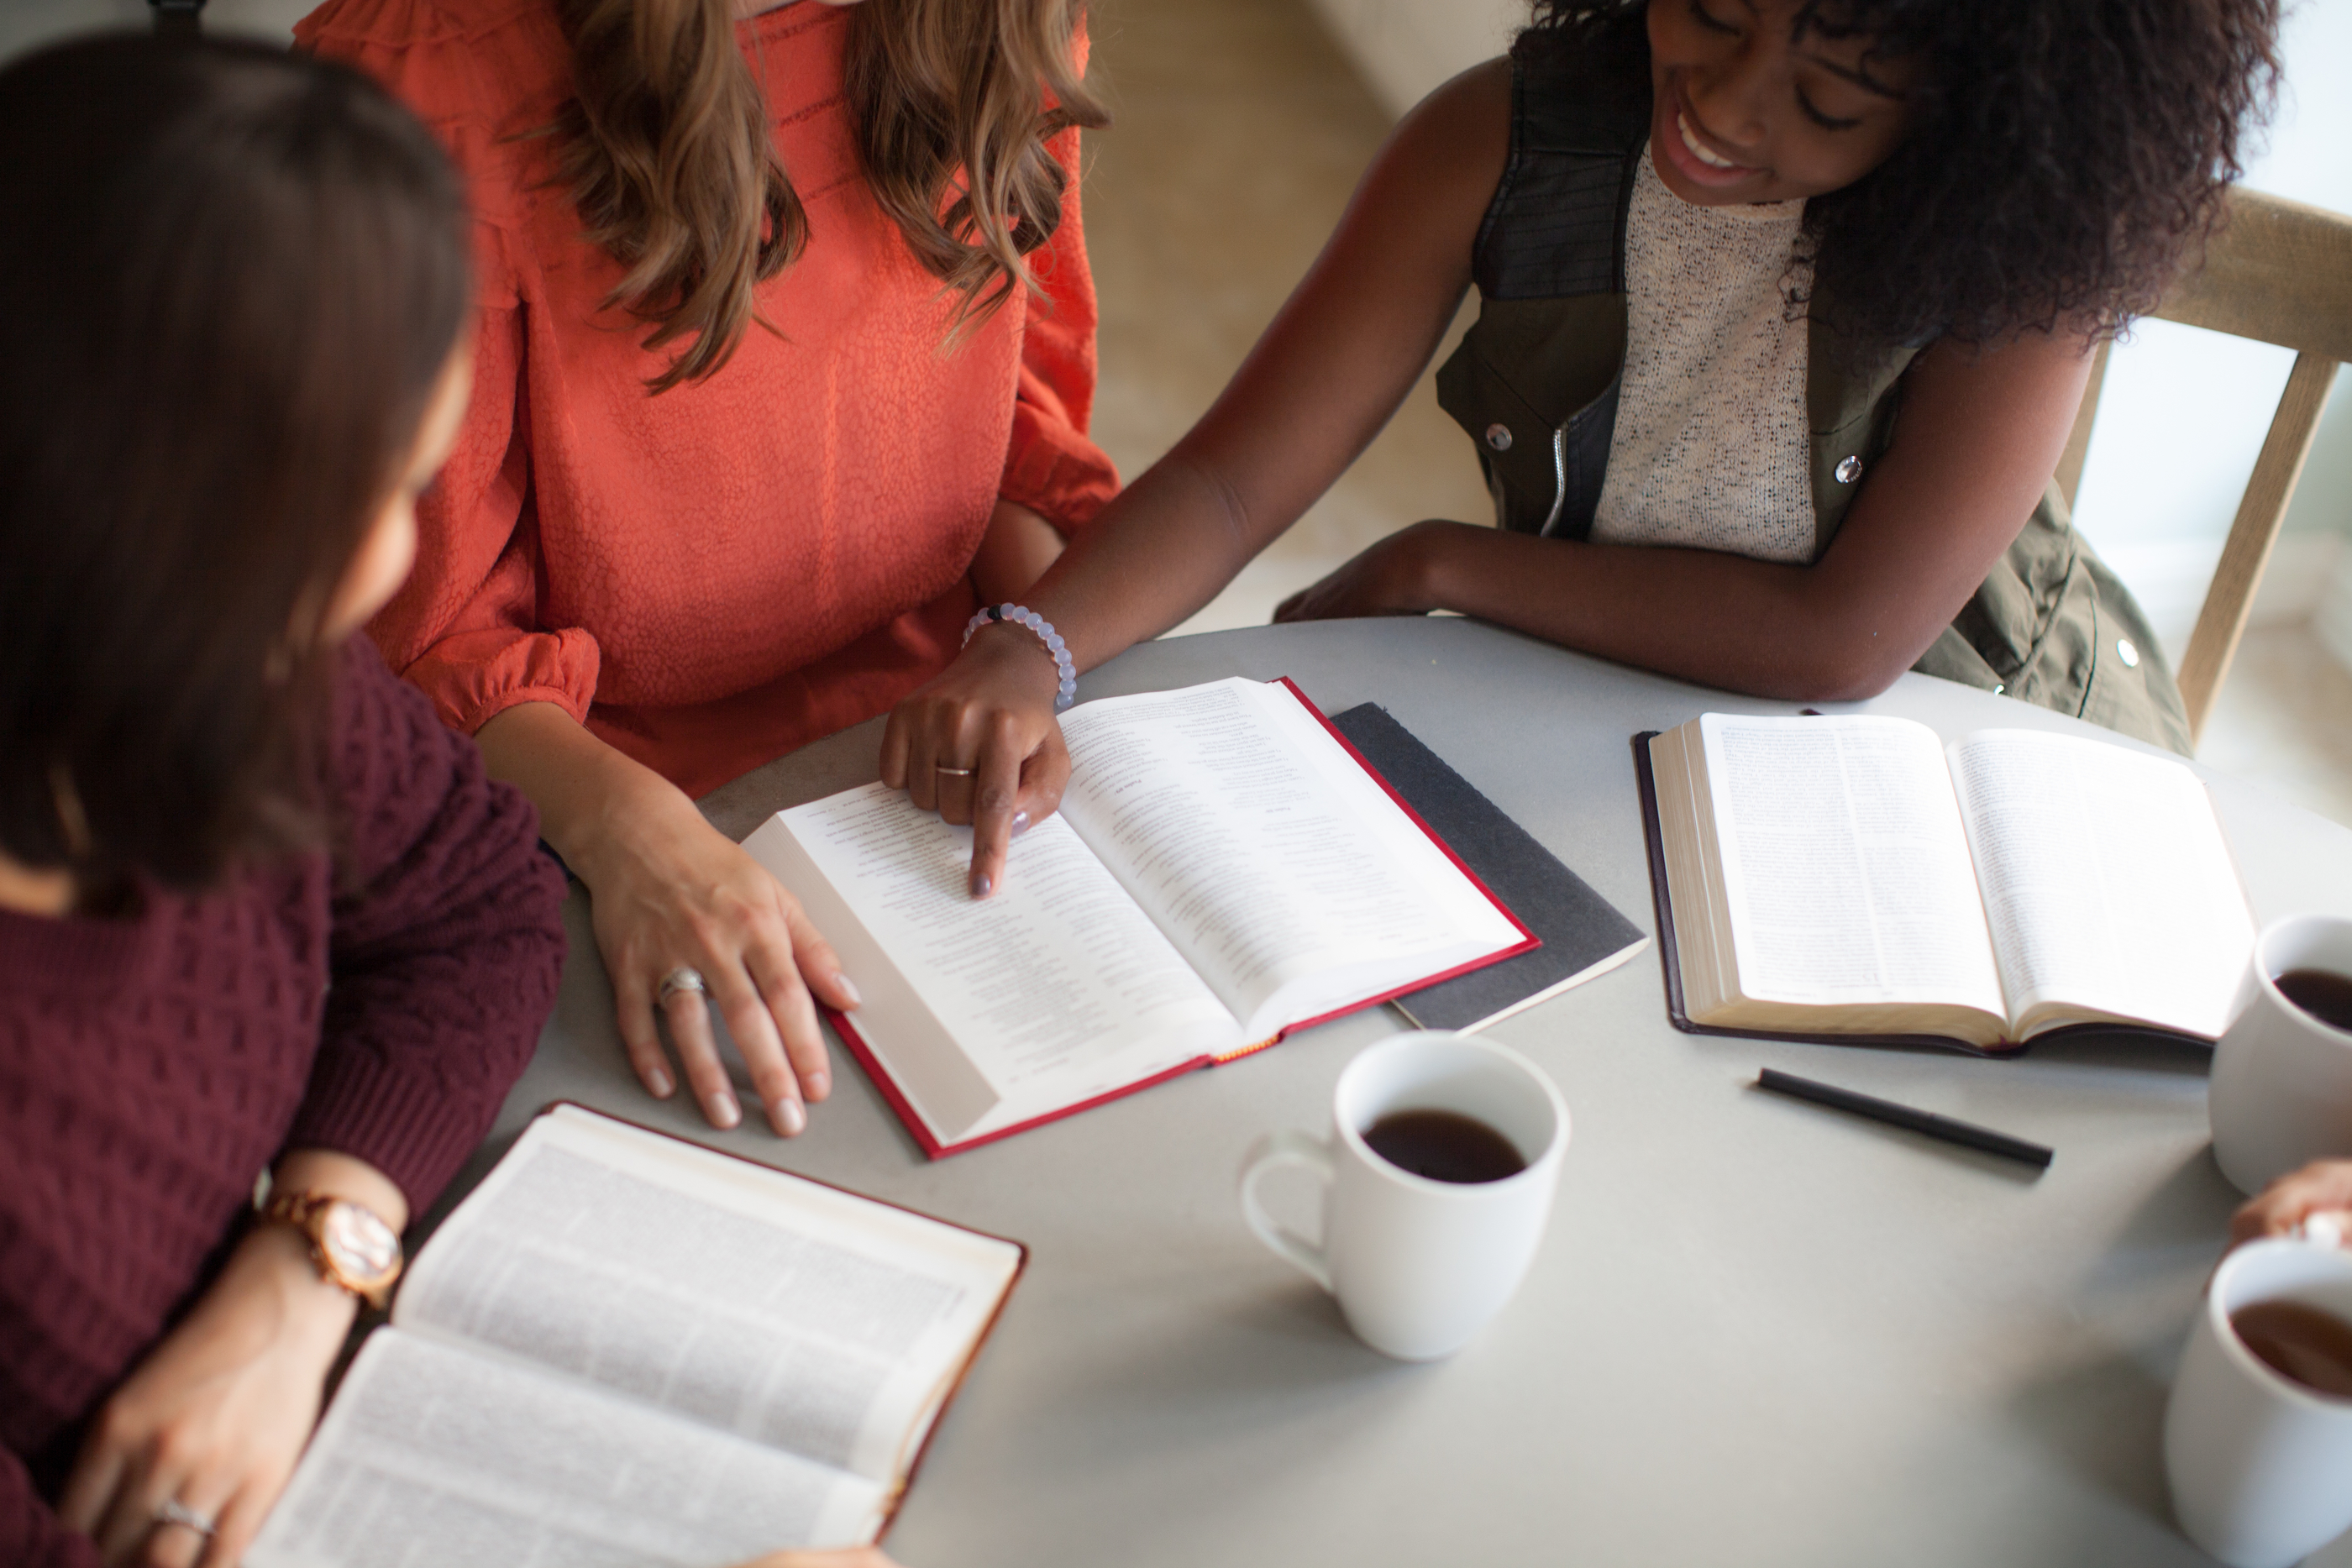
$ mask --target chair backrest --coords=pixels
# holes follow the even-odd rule
[[[2179,280],[2156,313],[2157,318],[2288,347],[2298,354],[2228,537],[2178,674],[2193,738],[2200,736],[2244,629],[2254,595],[2315,435],[2338,363],[2352,359],[2352,217],[2240,187],[2230,191],[2227,224],[2209,245],[2201,267]],[[2081,476],[2108,353],[2103,344],[2057,475],[2070,506]]]

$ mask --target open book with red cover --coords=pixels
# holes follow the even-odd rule
[[[1297,1030],[1526,951],[1536,940],[1291,685],[1234,678],[1196,687],[1088,702],[1062,716],[1074,770],[1059,812],[1015,841],[1003,889],[983,902],[965,891],[971,837],[877,783],[778,813],[744,846],[792,892],[832,943],[864,1004],[835,1027],[925,1150],[935,1157],[982,1144],[1192,1070],[1246,1055]]]

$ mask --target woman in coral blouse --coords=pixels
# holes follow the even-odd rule
[[[857,992],[786,892],[697,812],[690,798],[811,740],[884,712],[948,661],[978,604],[1015,599],[1116,490],[1112,467],[1087,438],[1096,309],[1078,220],[1077,129],[1105,121],[1083,84],[1082,0],[331,0],[297,29],[305,47],[369,69],[432,124],[469,177],[482,280],[474,396],[450,463],[424,507],[416,573],[372,628],[387,658],[539,806],[547,839],[587,886],[631,1061],[653,1094],[675,1089],[656,1013],[709,1122],[731,1127],[741,1113],[713,1045],[706,998],[726,1018],[772,1126],[790,1136],[830,1081],[811,997],[854,1008]]]

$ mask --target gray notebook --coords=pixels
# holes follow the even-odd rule
[[[1481,1029],[1624,963],[1648,945],[1646,936],[1516,822],[1377,705],[1366,703],[1332,716],[1331,723],[1454,853],[1543,944],[1540,947],[1396,998],[1393,1004],[1419,1027],[1466,1030]]]

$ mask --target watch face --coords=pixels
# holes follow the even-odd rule
[[[359,1281],[373,1281],[388,1275],[402,1260],[398,1237],[375,1215],[356,1204],[337,1200],[327,1207],[320,1234],[320,1242],[336,1266]]]

